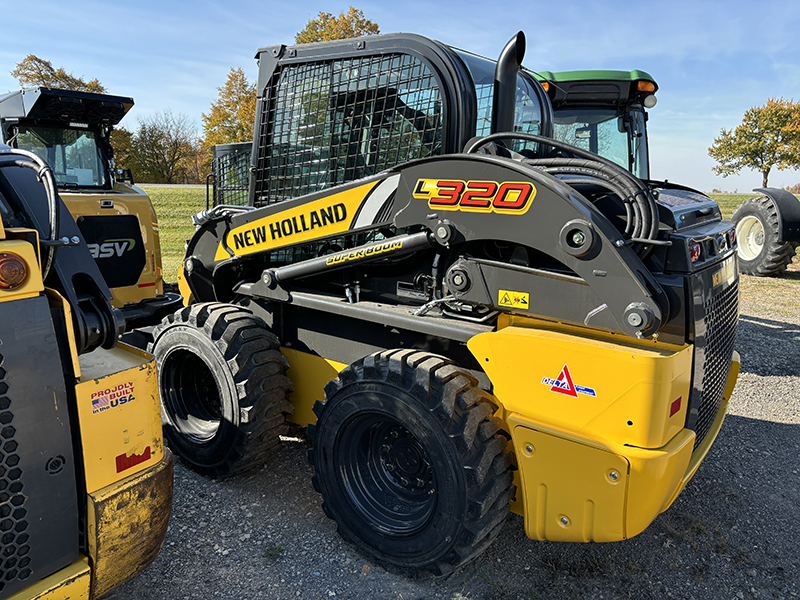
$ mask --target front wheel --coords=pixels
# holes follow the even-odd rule
[[[308,427],[314,444],[309,456],[315,468],[314,486],[323,496],[325,513],[337,522],[340,535],[376,559],[405,568],[423,568],[443,575],[480,553],[495,538],[510,512],[509,502],[514,493],[512,466],[513,458],[499,420],[492,416],[497,409],[489,395],[478,387],[474,377],[440,356],[405,349],[375,353],[347,367],[326,388],[326,403],[316,403],[317,425]]]
[[[194,304],[166,318],[153,332],[154,340],[149,349],[156,361],[160,392],[164,435],[171,449],[197,471],[206,475],[216,476],[249,469],[261,464],[287,427],[286,418],[293,408],[287,397],[292,390],[292,381],[285,375],[289,361],[280,353],[278,339],[267,328],[263,321],[244,308],[222,303]]]
[[[778,275],[784,272],[795,254],[795,245],[790,242],[779,242],[780,215],[773,201],[766,196],[748,200],[740,205],[733,214],[732,219],[736,225],[736,234],[738,246],[739,269],[742,273],[755,276],[767,276]]]

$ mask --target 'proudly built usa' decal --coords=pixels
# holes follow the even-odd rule
[[[581,394],[593,397],[597,396],[595,389],[580,385],[574,384],[568,365],[566,363],[556,379],[545,377],[540,383],[551,386],[549,391],[576,398]]]

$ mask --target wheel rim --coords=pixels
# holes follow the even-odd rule
[[[765,231],[762,222],[757,218],[753,216],[745,216],[736,224],[736,234],[738,242],[738,252],[741,259],[750,261],[755,259],[762,251],[764,244]]]
[[[344,490],[351,504],[367,524],[382,535],[394,537],[410,536],[423,529],[430,519],[436,507],[437,500],[435,477],[428,454],[418,439],[398,422],[383,415],[362,415],[351,421],[341,434],[337,446],[338,470]]]
[[[165,410],[169,414],[171,423],[180,433],[193,442],[199,444],[205,443],[213,439],[219,429],[222,417],[220,395],[215,379],[210,369],[202,359],[189,350],[176,350],[164,358],[161,374],[164,383],[161,387]]]

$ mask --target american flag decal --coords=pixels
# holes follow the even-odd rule
[[[103,411],[107,410],[110,408],[108,396],[103,396],[96,398],[92,399],[92,414],[96,414]]]

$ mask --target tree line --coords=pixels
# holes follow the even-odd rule
[[[212,104],[208,113],[201,113],[201,130],[189,116],[166,109],[145,117],[139,117],[136,127],[117,126],[111,133],[111,143],[114,150],[116,167],[131,169],[136,181],[148,183],[179,183],[184,184],[203,183],[210,170],[212,145],[252,141],[256,106],[256,84],[249,81],[242,68],[231,68],[225,83],[218,88],[219,95]],[[380,34],[378,24],[365,18],[362,10],[352,7],[336,16],[322,11],[295,35],[295,43],[306,43]],[[23,87],[46,87],[98,93],[106,93],[106,88],[96,79],[88,80],[53,66],[51,62],[31,54],[24,58],[11,72]]]
[[[111,133],[116,166],[130,168],[138,181],[154,183],[202,183],[210,171],[211,147],[220,144],[252,141],[256,106],[256,84],[249,81],[242,68],[231,68],[225,83],[219,87],[217,100],[212,103],[209,112],[201,115],[201,131],[187,115],[173,113],[168,109],[146,117],[139,117],[137,126],[130,130],[121,125]],[[762,175],[762,185],[766,187],[772,169],[800,169],[800,102],[771,97],[764,106],[750,108],[745,112],[741,125],[729,130],[723,129],[707,151],[717,162],[713,172],[724,177],[738,173],[744,168],[756,170]],[[322,11],[295,35],[295,43],[307,43],[380,34],[378,24],[364,17],[363,11],[350,6],[348,11],[335,16]],[[19,63],[11,73],[23,87],[40,86],[100,93],[107,91],[97,79],[87,80],[72,74],[35,55],[29,55]]]

